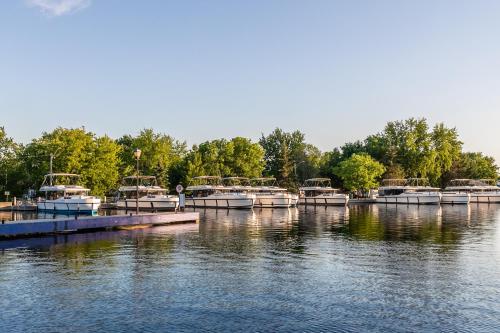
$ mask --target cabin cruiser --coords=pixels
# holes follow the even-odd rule
[[[101,203],[100,198],[89,195],[90,190],[79,185],[77,183],[80,176],[76,174],[64,173],[50,173],[45,176],[39,192],[43,193],[43,197],[39,198],[37,202],[37,208],[41,211],[49,211],[65,213],[91,213],[89,214],[96,213]]]
[[[232,208],[249,209],[253,208],[256,198],[255,194],[249,193],[248,186],[238,185],[223,186],[221,177],[215,176],[201,176],[193,178],[191,183],[185,190],[192,195],[186,196],[186,207],[220,208]]]
[[[265,208],[287,208],[296,206],[298,202],[298,195],[287,192],[287,189],[278,187],[277,183],[275,178],[267,177],[269,178],[255,178],[250,181],[251,186],[250,191],[256,194],[256,199],[255,206]]]
[[[472,179],[456,179],[451,181],[445,189],[443,193],[443,198],[445,193],[454,193],[457,195],[470,195],[470,203],[500,203],[500,188],[496,184],[495,180],[485,179],[476,180]]]
[[[177,210],[179,203],[179,198],[176,196],[167,194],[167,189],[158,186],[156,177],[152,176],[130,176],[123,179],[122,184],[118,190],[118,195],[116,199],[116,206],[118,209],[135,210],[138,202],[139,210],[164,210],[162,211]]]
[[[336,205],[340,205],[344,206],[348,204],[349,198],[347,194],[338,193],[339,190],[331,187],[331,180],[328,178],[313,178],[305,181],[304,186],[299,188],[299,204],[310,205],[321,205],[325,206]]]
[[[378,195],[376,199],[377,203],[396,204],[440,204],[442,195],[439,188],[430,187],[427,179],[421,178],[411,178],[409,179],[386,179],[382,181],[382,185],[378,190]]]
[[[469,204],[471,201],[471,195],[469,191],[462,191],[456,188],[462,186],[467,186],[468,180],[462,180],[456,179],[458,180],[452,180],[448,185],[443,191],[442,194],[441,203],[446,204]]]

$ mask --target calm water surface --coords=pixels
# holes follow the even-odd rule
[[[202,210],[200,224],[159,227],[144,230],[102,232],[0,242],[0,332],[77,332],[258,331],[263,332],[286,331],[315,332],[335,331],[356,332],[390,331],[483,332],[500,331],[500,206],[474,205],[433,207],[362,206],[347,208],[310,208],[243,211]]]

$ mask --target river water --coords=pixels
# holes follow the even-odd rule
[[[53,236],[22,240],[0,241],[0,332],[130,332],[219,331],[378,332],[485,332],[500,331],[500,206],[488,205],[454,206],[368,206],[309,208],[242,211],[234,210],[201,210],[201,223],[142,229]]]

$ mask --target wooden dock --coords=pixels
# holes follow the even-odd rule
[[[199,212],[181,213],[149,214],[129,215],[99,216],[87,216],[69,217],[61,219],[54,219],[32,220],[5,222],[0,225],[0,238],[24,237],[28,237],[47,234],[68,233],[107,229],[113,229],[127,227],[150,226],[181,223],[195,223],[199,221]]]

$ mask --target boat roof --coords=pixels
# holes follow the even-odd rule
[[[144,176],[146,175],[142,176],[141,175],[139,176],[128,176],[123,178],[124,180],[127,179],[138,179],[136,178],[143,179],[156,179],[156,177],[154,176]]]
[[[389,178],[387,179],[383,179],[381,183],[383,187],[391,187],[402,186],[407,187],[411,186],[428,187],[429,185],[429,180],[426,178],[409,178],[405,179],[399,178]]]
[[[462,187],[496,187],[496,183],[494,179],[453,179],[448,183],[447,187],[453,188]]]
[[[331,181],[331,179],[329,178],[312,178],[304,180],[307,182],[322,181]]]
[[[196,177],[191,178],[193,179],[221,179],[221,177],[219,176],[198,176]]]
[[[52,192],[50,191],[59,192],[72,192],[85,191],[87,192],[91,190],[78,185],[44,185],[42,186],[41,186],[39,191],[44,192]]]
[[[253,178],[250,180],[255,181],[267,181],[276,180],[276,178],[274,177],[256,177],[258,178]]]
[[[304,186],[299,188],[300,191],[322,191],[326,192],[335,191],[339,191],[339,189],[330,187],[316,186]]]
[[[79,174],[67,173],[49,173],[44,176],[48,177],[52,176],[52,177],[56,176],[60,176],[75,177],[80,177],[80,175]]]
[[[247,180],[250,178],[246,177],[232,176],[231,177],[227,177],[221,178],[224,180]]]

